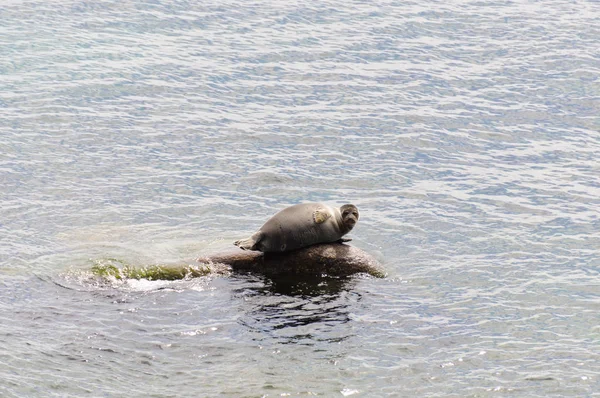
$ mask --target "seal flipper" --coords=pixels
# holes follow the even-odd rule
[[[343,243],[352,241],[352,238],[341,238],[335,242],[339,243]]]
[[[236,241],[234,244],[235,245],[239,247],[243,250],[259,250],[257,246],[260,241],[261,241],[263,237],[263,233],[259,231],[254,234],[248,238],[246,239]]]

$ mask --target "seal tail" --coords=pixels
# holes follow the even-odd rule
[[[234,245],[239,247],[243,250],[258,250],[257,245],[260,241],[262,237],[262,234],[256,233],[250,237],[246,239],[240,240],[234,242]]]

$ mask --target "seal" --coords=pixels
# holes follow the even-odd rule
[[[320,203],[307,203],[296,205],[283,209],[271,218],[256,232],[247,239],[236,241],[234,244],[244,250],[251,250],[269,253],[278,253],[290,251],[320,243],[345,242],[352,240],[342,237],[352,230],[358,221],[359,215],[358,209],[352,204],[343,205],[339,209]]]

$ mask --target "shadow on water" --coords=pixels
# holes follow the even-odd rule
[[[330,343],[343,341],[353,335],[347,325],[351,319],[350,314],[350,307],[362,299],[352,288],[355,282],[352,278],[323,277],[290,275],[264,276],[237,274],[234,278],[243,284],[243,287],[233,290],[234,295],[244,300],[244,313],[239,322],[255,334],[254,339],[262,343],[272,340],[285,344],[296,344],[313,345],[324,342]]]
[[[344,291],[349,291],[354,284],[351,278],[347,277],[314,276],[308,275],[309,276],[290,275],[286,274],[284,275],[271,275],[263,279],[265,284],[263,288],[259,289],[262,294],[283,295],[287,296],[308,297],[333,297],[338,296]]]

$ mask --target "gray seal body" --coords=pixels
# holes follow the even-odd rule
[[[247,239],[236,241],[235,245],[245,250],[254,250],[264,252],[286,252],[320,243],[342,242],[351,240],[341,238],[352,229],[358,220],[359,214],[356,206],[349,204],[336,208],[320,203],[306,203],[296,205],[283,209],[271,218],[255,233]]]

